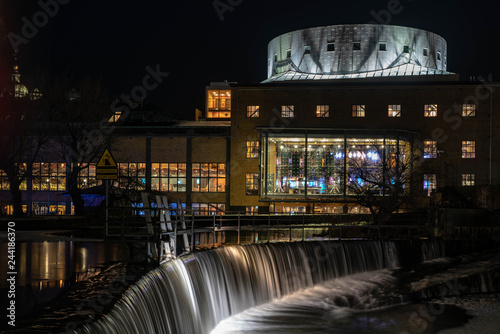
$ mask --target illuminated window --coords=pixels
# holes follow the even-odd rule
[[[65,214],[66,208],[66,206],[64,202],[49,202],[46,201],[42,202],[32,202],[32,213],[35,215],[61,215]]]
[[[327,43],[327,52],[331,52],[335,51],[335,43],[331,42],[332,43]]]
[[[194,215],[224,215],[225,211],[225,204],[223,203],[192,203],[191,205],[193,212]]]
[[[437,117],[438,104],[428,104],[424,106],[424,117]]]
[[[294,105],[282,105],[281,116],[281,117],[288,118],[293,118],[294,116]]]
[[[286,52],[286,58],[291,58],[291,49],[287,49]]]
[[[379,51],[387,51],[387,43],[385,42],[380,42],[379,45]]]
[[[401,105],[388,105],[388,117],[401,117]]]
[[[8,178],[6,173],[2,170],[0,170],[0,190],[9,190],[10,188],[10,186]]]
[[[207,90],[207,118],[231,118],[231,90]]]
[[[316,112],[316,116],[319,117],[329,117],[329,105],[317,105]]]
[[[152,190],[160,191],[165,192],[186,192],[186,163],[153,163],[151,166],[151,186]]]
[[[256,118],[260,117],[260,110],[259,106],[247,106],[247,117],[250,118]]]
[[[429,52],[428,48],[423,48],[423,56],[428,57],[429,53]]]
[[[437,158],[437,141],[424,141],[424,157],[425,159],[432,158]]]
[[[475,184],[475,174],[462,174],[462,186],[474,186]]]
[[[117,122],[120,118],[122,114],[122,112],[120,111],[116,111],[114,115],[109,119],[109,122]]]
[[[32,170],[32,190],[45,191],[61,191],[66,190],[66,163],[33,163]]]
[[[310,54],[311,52],[311,46],[309,45],[305,45],[304,48],[304,54]]]
[[[101,181],[96,180],[96,168],[95,164],[83,164],[78,177],[78,188],[84,189],[96,186],[101,184],[103,182]]]
[[[123,189],[144,190],[146,185],[146,163],[118,163],[118,179],[116,183],[115,181],[115,186]]]
[[[462,158],[475,158],[475,141],[462,141]]]
[[[403,53],[409,53],[410,51],[410,46],[408,45],[404,45],[403,48]]]
[[[424,174],[424,186],[423,184],[424,191],[428,197],[431,193],[436,190],[436,174]]]
[[[247,141],[247,158],[258,158],[259,156],[259,142],[257,141]]]
[[[462,107],[462,116],[465,117],[472,117],[476,116],[476,105],[474,104],[463,104]]]
[[[249,215],[258,214],[258,206],[246,206],[246,214]]]
[[[258,195],[258,173],[247,173],[246,176],[246,195]]]
[[[223,163],[193,163],[192,168],[192,188],[193,192],[225,192],[226,184],[226,165]]]
[[[352,117],[365,117],[365,105],[353,105],[352,108]]]

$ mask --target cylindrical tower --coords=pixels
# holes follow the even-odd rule
[[[352,25],[337,25],[318,27],[299,30],[287,33],[274,38],[268,45],[268,80],[274,76],[289,72],[311,75],[325,76],[329,78],[340,75],[345,76],[352,76],[357,74],[383,71],[409,64],[433,72],[445,73],[447,62],[447,45],[445,39],[436,34],[418,29],[400,26],[367,24],[356,24]]]

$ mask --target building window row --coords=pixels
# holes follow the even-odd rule
[[[362,51],[362,43],[358,41],[352,42],[352,51]],[[326,46],[327,48],[327,52],[336,52],[336,42],[328,42]],[[378,51],[387,51],[387,42],[379,42]],[[410,45],[403,45],[401,52],[404,53],[410,53],[411,49]],[[311,54],[311,49],[312,49],[311,45],[304,45],[304,54]],[[425,58],[429,56],[429,48],[422,48],[422,54]],[[439,50],[436,53],[436,59],[441,62],[442,59],[442,54]],[[291,58],[291,50],[290,48],[286,50],[286,59]],[[274,54],[274,61],[277,62],[278,60],[278,54]]]
[[[476,116],[476,112],[477,106],[474,104],[462,104],[461,113],[462,117],[472,117]],[[438,104],[426,104],[424,107],[424,117],[438,117]],[[281,105],[281,117],[286,118],[291,118],[295,117],[295,109],[294,105]],[[402,113],[402,108],[400,104],[392,104],[387,107],[388,113],[388,117],[401,117]],[[330,105],[316,105],[316,117],[330,117]],[[366,105],[352,105],[352,117],[365,117],[366,109]],[[260,117],[260,107],[255,105],[251,106],[247,106],[247,118],[256,118]]]
[[[32,190],[39,191],[62,191],[66,190],[66,163],[33,163],[32,168]]]
[[[151,186],[152,190],[167,192],[186,192],[186,186],[187,182],[186,165],[185,163],[153,163],[151,169],[152,169],[151,176]]]
[[[193,215],[223,215],[225,212],[225,204],[223,203],[193,203],[191,204]]]
[[[115,186],[124,189],[144,190],[146,186],[146,163],[118,163],[118,180],[115,184]]]
[[[10,184],[6,173],[2,170],[0,170],[0,190],[10,190]]]
[[[428,159],[437,158],[439,152],[437,149],[437,141],[424,141],[424,159]],[[471,159],[476,157],[475,141],[462,141],[462,158],[467,159]]]
[[[226,184],[226,163],[193,163],[192,168],[192,192],[225,192]]]
[[[426,195],[428,196],[437,189],[437,175],[435,174],[424,174],[424,179],[423,188]],[[475,174],[469,173],[464,173],[466,174],[461,174],[462,178],[462,183],[460,184],[464,187],[470,187],[475,186]]]

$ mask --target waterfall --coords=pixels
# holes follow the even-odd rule
[[[396,246],[390,241],[324,241],[315,242],[260,244],[227,247],[196,253],[170,261],[151,271],[128,290],[110,313],[96,322],[83,326],[78,332],[83,333],[165,333],[198,334],[209,333],[222,320],[255,306],[281,298],[299,290],[343,276],[397,266],[398,262]]]
[[[421,260],[423,261],[427,261],[439,258],[444,257],[446,253],[445,250],[445,245],[444,241],[435,239],[430,239],[432,240],[422,240],[421,249]]]

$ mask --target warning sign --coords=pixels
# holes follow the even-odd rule
[[[104,152],[96,166],[98,168],[117,168],[117,164],[110,152],[107,148],[106,148]]]
[[[110,151],[106,148],[104,152],[98,162],[96,166],[96,180],[116,180],[118,175],[118,168],[117,164]]]

